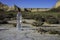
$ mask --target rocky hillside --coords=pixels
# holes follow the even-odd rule
[[[8,10],[9,7],[6,5],[0,2],[0,9]]]
[[[58,8],[60,5],[60,0],[57,0],[57,2],[55,6],[54,7],[54,8]]]
[[[14,6],[9,7],[7,11],[17,11],[16,5],[12,5]]]
[[[12,11],[16,10],[15,5],[10,7],[7,5],[0,2],[0,9],[2,9],[6,11]]]

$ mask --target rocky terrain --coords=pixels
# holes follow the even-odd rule
[[[0,40],[60,40],[60,36],[59,35],[55,35],[45,34],[40,34],[36,32],[33,30],[25,30],[21,31],[23,30],[10,29],[11,30],[4,30],[0,31]]]
[[[31,24],[26,24],[22,23],[22,28],[19,30],[15,29],[17,28],[15,27],[11,24],[1,24],[0,27],[0,40],[60,40],[60,35],[56,34],[52,34],[44,33],[42,34],[38,33],[35,29],[34,31],[35,26],[34,28]],[[29,21],[25,19],[28,23],[31,23],[33,22],[33,20],[29,20]],[[12,21],[9,21],[9,23],[16,23],[16,20]],[[55,27],[52,27],[48,28],[50,27],[47,28],[46,26],[46,29],[53,29]],[[58,29],[56,26],[55,29]],[[45,28],[45,27],[41,27],[44,28]],[[32,22],[30,22],[30,21],[31,21]]]

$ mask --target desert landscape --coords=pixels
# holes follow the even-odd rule
[[[17,26],[17,12],[18,8],[17,10],[17,5],[15,5],[11,6],[11,7],[7,5],[2,3],[1,1],[0,4],[0,40],[60,40],[60,0],[57,0],[56,4],[51,8],[21,8],[19,6],[19,9],[21,9],[22,13],[21,11],[22,17],[22,21],[21,25],[22,25],[19,31],[16,26]]]

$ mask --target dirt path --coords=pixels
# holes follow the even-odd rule
[[[16,30],[15,28],[11,28],[13,29],[5,30],[0,31],[0,40],[60,40],[60,36],[56,35],[43,34],[40,34],[38,33],[33,30],[22,30],[24,31],[20,30]]]

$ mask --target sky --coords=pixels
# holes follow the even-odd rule
[[[51,8],[56,4],[57,0],[0,0],[0,2],[4,3],[2,4],[7,4],[9,6],[13,6],[14,4],[18,6],[18,7],[25,8]]]

